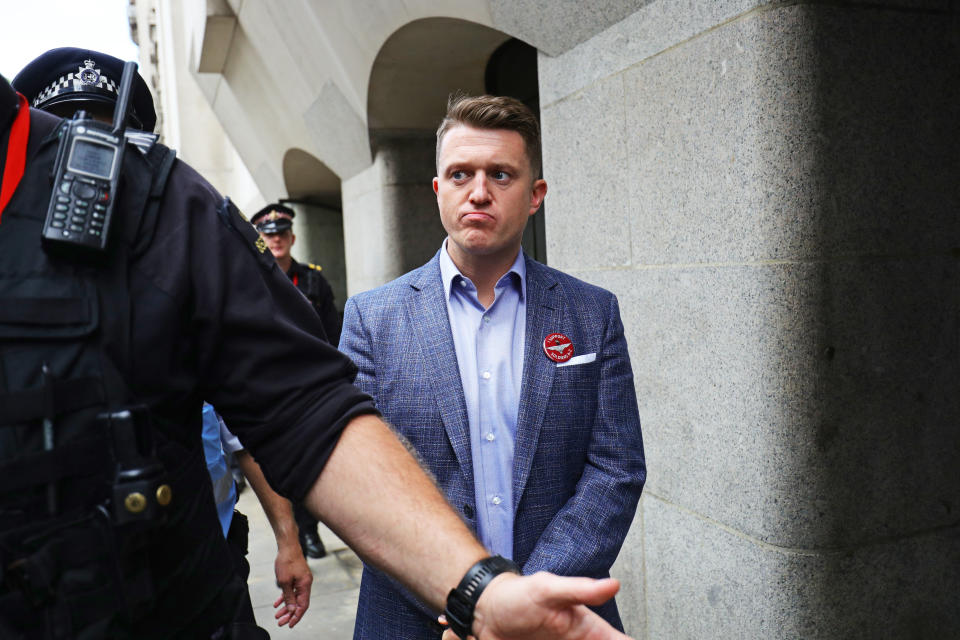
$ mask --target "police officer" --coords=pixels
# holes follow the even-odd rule
[[[68,118],[82,109],[97,120],[111,122],[124,62],[105,53],[86,49],[64,47],[48,51],[27,64],[13,81],[14,88],[22,93],[34,107]],[[211,405],[205,404],[203,410],[203,446],[206,465],[212,481],[218,516],[238,573],[246,583],[249,574],[248,553],[248,530],[246,516],[234,509],[237,494],[226,466],[225,447],[232,454],[242,455],[243,447],[225,427]],[[277,583],[283,592],[281,598],[285,608],[277,621],[294,627],[307,610],[313,577],[297,542],[297,526],[290,503],[271,491],[268,485],[261,483],[256,493],[274,529],[278,551],[275,564]],[[132,83],[133,97],[127,122],[126,138],[145,154],[149,154],[159,137],[152,132],[157,120],[151,95],[144,79],[137,73]],[[248,597],[238,613],[238,620],[254,623],[253,609]],[[244,459],[245,466],[253,477],[261,476],[256,462],[247,455]],[[149,130],[140,132],[138,126]]]
[[[40,240],[50,198],[83,199],[89,190],[51,183],[62,121],[30,106],[0,77],[0,478],[0,638],[206,638],[227,633],[243,587],[233,571],[219,527],[200,446],[201,401],[210,400],[261,466],[272,486],[289,499],[305,502],[365,558],[399,580],[447,617],[461,638],[472,630],[479,640],[501,637],[621,637],[581,604],[599,604],[617,591],[616,581],[514,575],[509,561],[491,558],[377,414],[369,398],[352,386],[353,363],[317,336],[323,329],[312,307],[290,286],[253,228],[194,171],[165,152],[125,153],[121,186],[109,196],[115,205],[106,252],[85,253]]]
[[[291,227],[296,212],[291,208],[278,202],[264,207],[250,219],[265,241],[280,267],[313,305],[321,319],[329,342],[334,345],[340,344],[341,318],[334,304],[334,297],[331,286],[321,273],[321,267],[310,263],[304,264],[298,262],[291,256],[291,250],[297,239]]]

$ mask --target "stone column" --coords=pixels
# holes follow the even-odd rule
[[[348,293],[353,294],[379,286],[428,261],[439,248],[445,234],[441,225],[431,182],[434,175],[434,133],[417,131],[374,135],[374,162],[372,166],[344,182],[342,186]]]
[[[551,264],[617,292],[621,302],[643,421],[650,476],[641,506],[614,573],[625,581],[620,605],[628,632],[640,638],[924,638],[960,636],[960,474],[958,276],[960,188],[960,76],[957,15],[948,2],[805,3],[706,3],[660,0],[558,57],[539,56],[546,176],[549,183],[547,241]]]

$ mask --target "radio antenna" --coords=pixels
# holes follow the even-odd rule
[[[138,63],[132,61],[128,61],[124,63],[122,76],[113,118],[113,135],[118,136],[122,134],[125,129],[129,110],[131,89],[134,77],[137,71]]]

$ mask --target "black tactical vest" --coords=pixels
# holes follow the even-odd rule
[[[155,582],[151,573],[151,553],[169,521],[190,519],[199,502],[192,497],[210,487],[202,457],[184,454],[181,468],[162,468],[156,450],[165,447],[163,459],[177,459],[150,421],[157,420],[131,396],[124,377],[131,367],[127,270],[129,257],[150,241],[151,229],[174,154],[160,144],[145,155],[129,152],[121,187],[126,207],[116,210],[108,255],[97,262],[48,252],[41,246],[41,230],[51,191],[51,172],[57,148],[57,119],[32,110],[31,145],[24,177],[0,220],[0,638],[92,638],[141,636],[137,625],[156,614]],[[228,556],[207,562],[206,573],[231,572]],[[183,549],[183,561],[189,565],[191,549]],[[202,531],[195,548],[204,549]]]

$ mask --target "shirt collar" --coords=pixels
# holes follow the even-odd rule
[[[444,287],[445,299],[450,300],[451,289],[456,279],[465,278],[453,262],[447,251],[447,244],[450,238],[446,238],[441,246],[439,261],[442,282]],[[514,281],[519,283],[520,300],[525,300],[526,294],[526,277],[525,254],[521,248],[505,277],[515,273]]]

